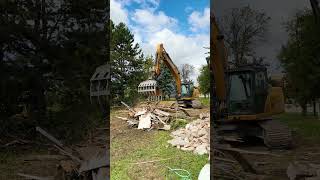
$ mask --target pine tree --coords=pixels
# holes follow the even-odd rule
[[[117,25],[111,24],[111,43],[110,48],[111,68],[111,92],[113,96],[113,103],[118,103],[121,101],[125,101],[129,103],[135,102],[133,101],[137,99],[137,87],[141,81],[145,80],[144,62],[145,58],[138,44],[134,42],[134,36],[126,26],[124,23],[120,23]]]
[[[163,64],[161,64],[161,73],[159,77],[157,79],[159,88],[161,89],[165,97],[166,96],[170,96],[175,95],[176,91],[176,84],[175,80],[172,75],[168,67]]]

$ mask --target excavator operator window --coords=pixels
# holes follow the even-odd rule
[[[257,91],[263,91],[267,88],[266,79],[265,72],[261,71],[262,72],[257,72],[256,75],[255,80]]]
[[[181,87],[181,96],[184,97],[189,97],[190,95],[190,84],[182,84]]]
[[[239,72],[231,74],[229,74],[229,103],[228,112],[231,114],[246,114],[251,113],[252,90],[253,77],[251,72],[249,71],[247,72]]]
[[[251,95],[251,85],[252,81],[251,79],[251,75],[248,71],[248,73],[244,73],[231,75],[230,80],[230,89],[229,100],[232,101],[243,101],[248,99]]]

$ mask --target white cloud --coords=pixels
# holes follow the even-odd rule
[[[165,12],[159,11],[160,12],[155,12],[148,10],[140,9],[136,9],[131,19],[134,22],[139,26],[140,26],[140,29],[144,31],[155,32],[160,30],[164,27],[172,28],[176,26],[178,21],[174,18],[168,16],[163,13]]]
[[[180,34],[174,32],[166,28],[165,28],[160,31],[155,33],[151,36],[143,43],[141,45],[145,54],[150,55],[154,55],[156,48],[157,43],[163,43],[166,50],[176,65],[179,67],[183,64],[187,63],[195,66],[196,71],[192,78],[193,82],[197,82],[196,78],[199,74],[199,70],[203,64],[206,64],[206,59],[208,50],[203,47],[209,47],[209,35],[203,35],[187,36]]]
[[[158,8],[160,1],[161,0],[118,0],[120,4],[121,3],[124,6],[129,6],[133,4],[134,3],[140,4],[138,5],[143,9],[145,9],[154,10]]]
[[[115,0],[111,0],[110,3],[110,17],[112,21],[116,24],[119,24],[121,22],[128,24],[128,13],[126,9],[125,9],[121,3]]]
[[[160,1],[161,0],[132,0],[135,1],[137,3],[141,4],[141,7],[145,9],[145,8],[149,9],[154,10],[157,8],[158,8]]]
[[[166,50],[178,68],[183,64],[187,63],[195,66],[195,73],[192,77],[192,80],[197,84],[197,77],[199,74],[200,67],[204,64],[206,64],[206,59],[208,50],[203,47],[209,47],[209,33],[206,34],[200,33],[202,31],[195,31],[192,35],[179,33],[179,21],[176,19],[167,15],[163,12],[150,8],[143,8],[144,6],[149,5],[157,8],[159,4],[159,0],[111,0],[111,19],[116,23],[122,22],[126,23],[129,28],[134,35],[135,39],[135,43],[139,43],[145,55],[155,55],[156,45],[160,43],[163,43]],[[189,17],[189,22],[192,27],[202,28],[209,28],[209,9],[207,8],[201,13],[194,11]],[[132,11],[129,11],[125,8],[132,3],[141,3],[140,8]]]
[[[205,29],[209,29],[210,19],[210,10],[209,8],[205,8],[203,12],[195,11],[192,12],[188,19],[188,21],[191,26],[191,28],[190,29],[195,32],[201,30]]]

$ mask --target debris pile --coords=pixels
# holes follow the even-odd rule
[[[128,106],[124,105],[129,109],[129,116],[128,118],[118,117],[120,119],[126,120],[129,126],[132,127],[140,129],[146,129],[148,130],[155,129],[170,130],[170,125],[169,125],[171,114],[167,112],[163,111],[152,106],[146,106],[139,110],[134,110]],[[124,103],[122,102],[122,104],[126,104]]]
[[[320,179],[320,164],[314,164],[306,162],[300,162],[296,161],[292,163],[291,162],[287,169],[287,174],[290,180],[306,179],[311,180],[316,180]]]
[[[53,176],[47,177],[43,177],[21,173],[19,173],[16,175],[30,179],[60,179],[64,180],[69,179],[77,179],[98,180],[102,180],[106,179],[109,175],[109,157],[108,152],[104,144],[102,146],[100,141],[94,141],[98,144],[91,144],[87,146],[83,146],[76,148],[70,147],[64,144],[53,136],[40,127],[36,127],[37,131],[49,140],[50,140],[53,146],[61,155],[56,155],[52,154],[48,155],[42,155],[31,157],[26,157],[23,161],[32,161],[36,160],[41,161],[55,160],[59,162],[57,165],[56,174]],[[105,130],[105,128],[100,128],[101,130]]]
[[[210,150],[210,120],[208,112],[207,114],[200,114],[200,118],[186,125],[185,128],[181,128],[176,131],[172,132],[171,135],[173,139],[168,141],[170,144],[182,150],[188,151],[192,151],[197,154],[203,155],[204,154],[209,154]]]

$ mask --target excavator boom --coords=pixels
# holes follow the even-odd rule
[[[214,16],[213,14],[211,17],[212,26],[213,25],[211,33],[211,44],[210,42],[213,51],[209,51],[212,58],[212,60],[210,63],[211,68],[214,75],[215,87],[216,96],[219,101],[225,101],[226,99],[226,90],[225,73],[227,66],[227,55],[226,48],[223,41],[223,36],[219,34],[219,30]]]
[[[163,62],[169,69],[175,80],[176,84],[177,94],[179,98],[181,95],[181,79],[179,70],[173,62],[169,55],[165,50],[162,43],[157,46],[156,58],[155,69],[155,77],[157,77],[160,75],[161,71],[161,63]]]

